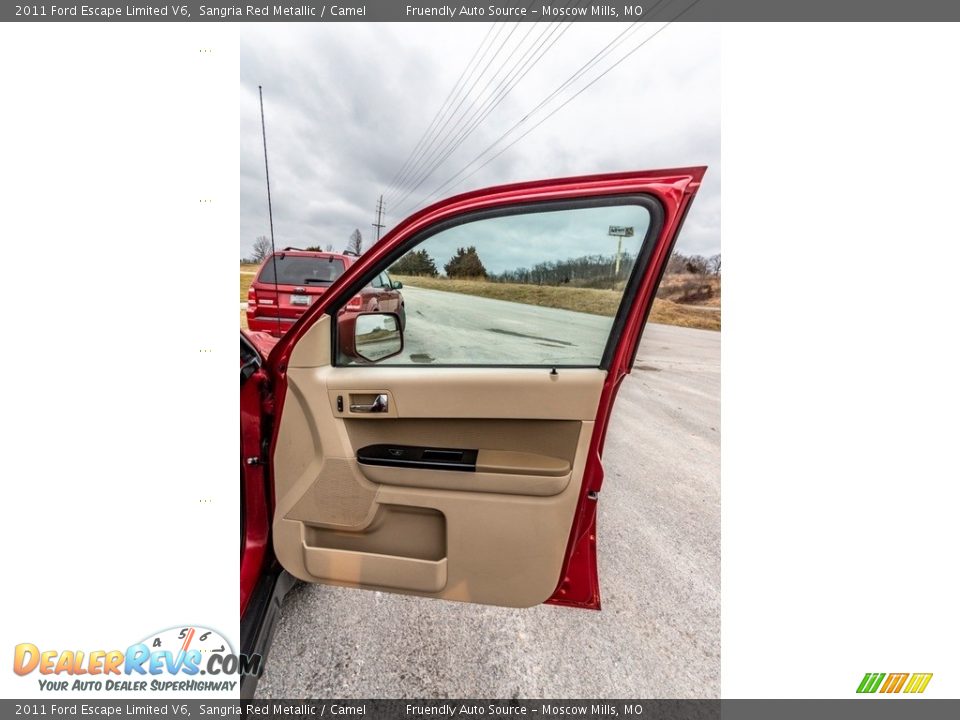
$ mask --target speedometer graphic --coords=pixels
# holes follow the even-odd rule
[[[169,628],[147,636],[140,641],[149,647],[151,652],[164,651],[169,651],[175,656],[181,652],[185,653],[192,650],[199,651],[204,658],[213,653],[233,654],[233,648],[229,641],[217,631],[203,626],[180,626]]]

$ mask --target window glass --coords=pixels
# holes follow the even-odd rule
[[[314,284],[329,285],[343,274],[345,268],[343,260],[335,258],[278,255],[268,259],[264,264],[258,279],[261,282],[273,284],[275,271],[277,284],[296,285],[305,285]]]
[[[403,352],[378,362],[384,365],[472,365],[599,366],[623,293],[647,233],[651,216],[644,206],[634,204],[541,211],[479,219],[440,231],[424,240],[389,267],[392,275],[403,284]],[[367,364],[350,352],[349,321],[344,327],[342,314],[338,360],[339,364]]]

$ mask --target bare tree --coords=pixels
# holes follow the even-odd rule
[[[693,255],[686,258],[686,271],[689,273],[699,275],[704,275],[708,273],[708,260],[700,255]]]
[[[679,274],[685,272],[687,257],[681,253],[674,252],[669,259],[666,270],[666,274]]]
[[[271,253],[272,247],[270,239],[265,236],[258,236],[253,245],[251,256],[251,260],[255,263],[262,263],[267,256]]]
[[[355,229],[350,236],[345,251],[354,253],[360,255],[362,251],[362,236],[359,229]]]
[[[711,273],[715,275],[719,275],[721,270],[721,256],[718,252],[718,254],[712,255],[708,260],[708,268]]]
[[[333,251],[333,247],[332,243],[327,243],[325,246],[325,251],[327,252],[331,252]]]

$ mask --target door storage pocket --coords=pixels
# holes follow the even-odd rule
[[[424,592],[434,592],[443,589],[447,582],[446,522],[443,514],[433,509],[395,505],[381,505],[369,526],[361,531],[345,531],[306,525],[303,529],[303,550],[306,569],[315,578],[357,585],[368,585]]]
[[[369,553],[321,548],[304,547],[305,563],[308,572],[316,578],[354,585],[375,586],[424,592],[436,592],[443,589],[447,580],[447,559],[432,561]]]

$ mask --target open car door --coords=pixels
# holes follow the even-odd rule
[[[640,337],[674,242],[706,168],[698,167],[522,183],[467,193],[436,204],[406,219],[357,261],[282,338],[269,356],[275,418],[270,459],[274,493],[273,544],[278,561],[293,575],[305,581],[513,607],[526,607],[545,602],[600,609],[596,556],[596,515],[603,478],[601,457],[606,429],[620,382],[631,369]],[[388,269],[402,284],[406,321],[389,311],[356,313],[347,304],[371,280]]]

